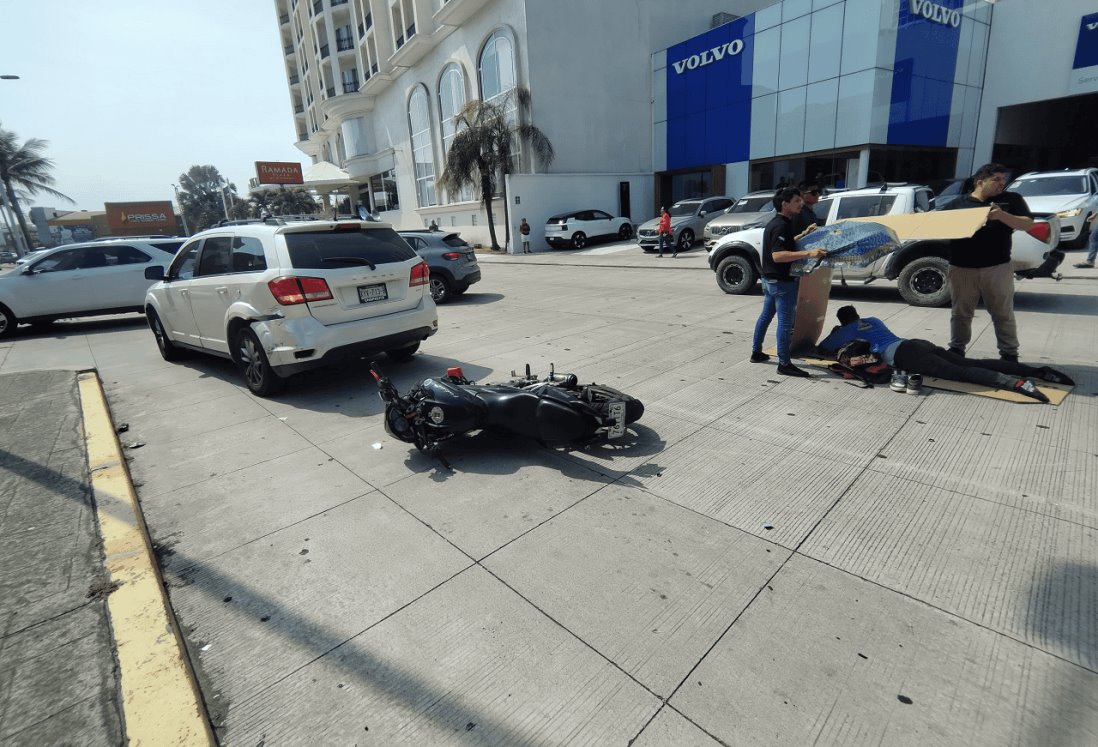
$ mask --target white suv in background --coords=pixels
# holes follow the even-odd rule
[[[1061,241],[1064,246],[1085,246],[1090,232],[1094,226],[1088,219],[1098,214],[1098,169],[1089,168],[1085,169],[1039,172],[1030,172],[1017,177],[1006,189],[1022,195],[1034,217],[1045,219],[1054,216],[1059,219]]]
[[[148,321],[162,356],[171,362],[190,349],[228,358],[236,363],[249,389],[260,397],[278,392],[287,376],[349,357],[385,352],[393,360],[408,360],[423,341],[438,330],[437,312],[429,289],[429,267],[388,224],[354,221],[323,221],[288,223],[270,219],[215,227],[195,235],[182,246],[167,270],[151,267],[145,277],[161,281],[149,288],[145,304]]]

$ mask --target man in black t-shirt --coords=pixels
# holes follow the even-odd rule
[[[976,305],[982,299],[992,319],[1001,359],[1018,361],[1019,342],[1013,306],[1014,278],[1011,257],[1013,230],[1029,230],[1034,224],[1023,196],[1003,191],[1006,182],[1005,167],[999,164],[985,164],[973,175],[973,192],[959,198],[943,209],[947,210],[986,207],[991,207],[986,224],[971,237],[952,241],[949,274],[952,304],[949,351],[962,356],[972,336],[971,327]]]
[[[809,231],[795,235],[794,221],[800,212],[803,202],[798,190],[787,188],[778,191],[773,199],[777,214],[764,229],[762,260],[762,282],[764,297],[762,309],[755,326],[750,362],[761,362],[769,360],[769,356],[762,352],[762,345],[769,325],[776,313],[778,318],[777,339],[778,364],[777,371],[781,375],[808,377],[808,373],[792,364],[789,349],[796,309],[798,279],[791,276],[790,264],[798,259],[823,257],[827,253],[821,249],[803,251],[796,248],[796,240]]]

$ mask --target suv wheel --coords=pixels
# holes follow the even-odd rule
[[[0,303],[0,338],[11,336],[14,332],[18,324],[17,318],[13,315],[11,311]]]
[[[948,275],[948,263],[944,258],[933,256],[925,256],[913,260],[904,267],[898,278],[898,289],[905,301],[911,305],[925,307],[937,307],[950,304],[950,291]]]
[[[572,245],[575,249],[581,249],[585,247],[587,243],[587,238],[584,232],[577,232],[572,235],[571,241]]]
[[[455,295],[452,290],[448,281],[441,275],[433,272],[430,276],[430,290],[433,301],[437,304],[443,304],[450,300],[452,295]]]
[[[691,229],[684,229],[679,237],[678,246],[678,251],[686,251],[690,249],[694,241],[694,235]]]
[[[716,278],[718,285],[725,293],[739,295],[748,294],[754,287],[757,280],[757,273],[752,263],[748,258],[738,255],[734,255],[722,259],[716,268]]]
[[[404,362],[410,360],[420,347],[420,342],[416,342],[412,344],[404,347],[385,351],[386,355],[392,360],[396,362]]]
[[[273,370],[258,338],[250,328],[245,326],[237,331],[234,357],[248,389],[254,394],[261,397],[271,396],[282,388],[283,381]]]
[[[150,309],[147,312],[147,322],[153,334],[160,353],[163,359],[170,362],[178,360],[183,357],[183,351],[173,343],[167,335],[162,322],[154,310]]]

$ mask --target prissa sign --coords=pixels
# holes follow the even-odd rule
[[[156,201],[154,202],[107,203],[104,204],[109,229],[112,234],[127,235],[157,233],[175,234],[177,230],[176,221],[171,201]]]
[[[961,22],[961,14],[959,9],[950,9],[927,0],[909,0],[909,7],[912,17],[921,17],[933,22],[957,28]]]
[[[740,54],[744,47],[744,43],[740,38],[706,50],[700,54],[695,54],[679,61],[673,62],[672,65],[677,74],[681,74],[686,70],[693,70],[721,60],[726,56],[731,57]]]
[[[292,162],[255,162],[257,178],[260,184],[303,184],[303,176],[301,164]]]

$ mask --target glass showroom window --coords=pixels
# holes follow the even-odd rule
[[[466,102],[465,81],[461,68],[455,63],[451,63],[444,69],[439,82],[439,113],[444,163],[459,127],[456,118]],[[469,201],[473,199],[471,188],[467,185],[456,195],[448,195],[448,201],[452,202]]]
[[[394,170],[389,170],[380,174],[373,175],[370,179],[370,191],[374,210],[379,212],[399,210],[399,203],[396,185],[396,179]]]
[[[409,100],[408,111],[418,203],[420,207],[429,207],[437,204],[435,189],[435,172],[428,106],[428,93],[423,85],[415,88]]]

